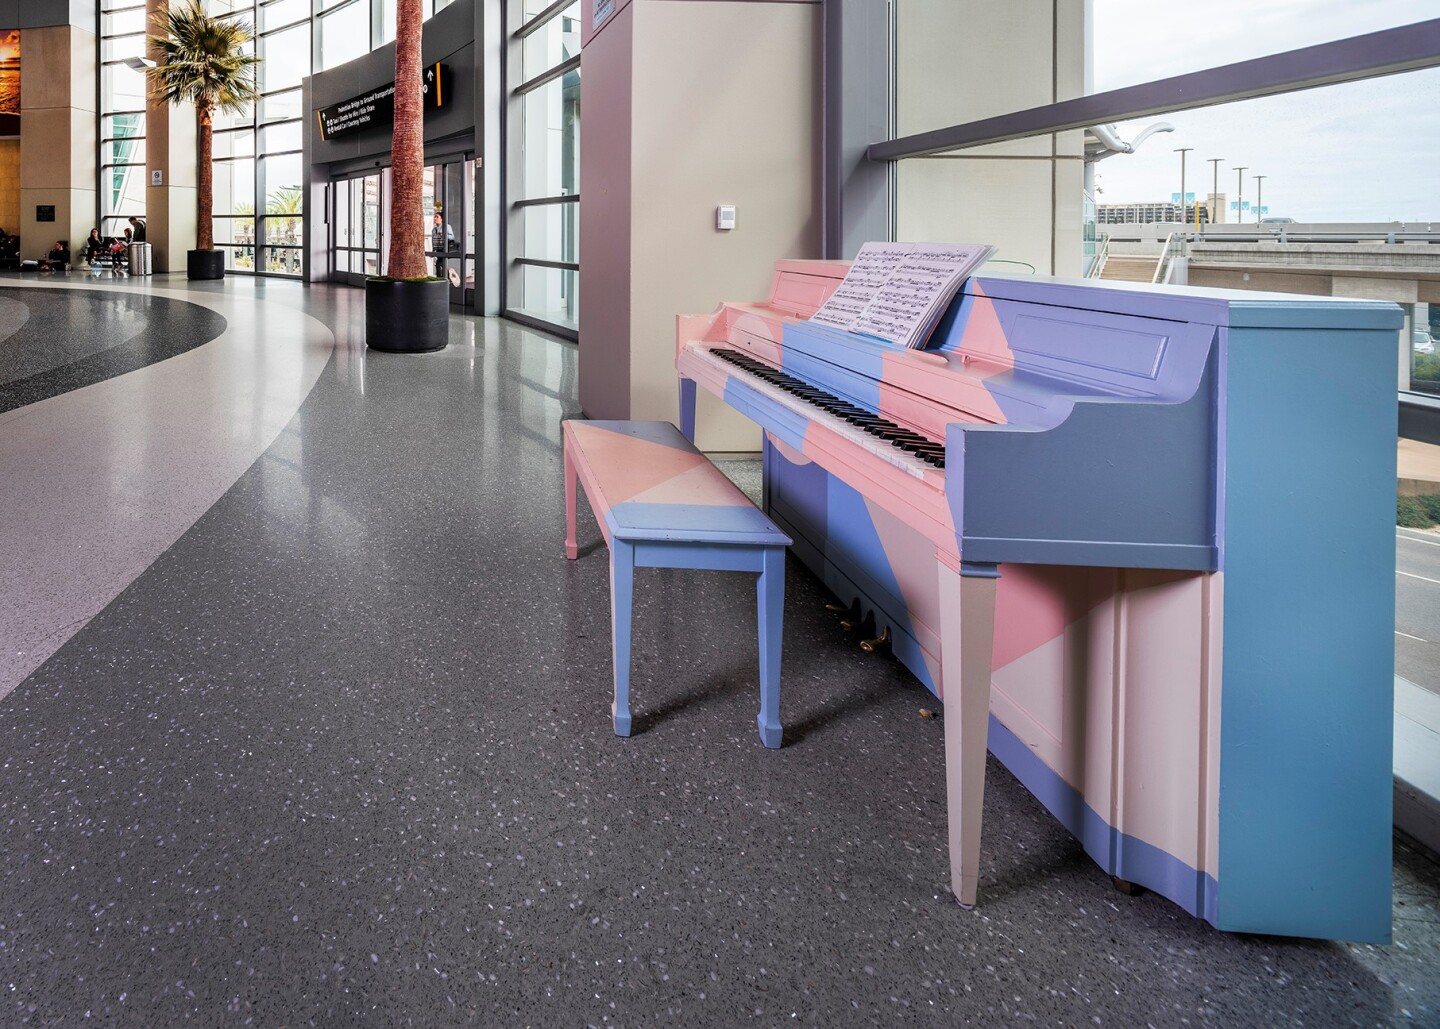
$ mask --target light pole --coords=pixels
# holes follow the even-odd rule
[[[1248,170],[1248,166],[1236,167],[1237,175],[1237,197],[1236,202],[1237,216],[1236,221],[1237,225],[1242,223],[1243,215],[1243,171]]]
[[[1212,205],[1217,205],[1211,207],[1211,222],[1220,220],[1216,217],[1222,213],[1218,210],[1218,164],[1225,160],[1222,158],[1208,159],[1212,166],[1213,174],[1212,197]]]
[[[1257,209],[1257,227],[1261,222],[1261,217],[1263,213],[1262,199],[1263,197],[1263,179],[1269,176],[1263,175],[1258,175],[1253,177],[1257,183],[1257,199],[1256,203]]]
[[[1181,154],[1180,201],[1180,214],[1179,221],[1183,225],[1188,221],[1185,214],[1186,182],[1186,155],[1195,148],[1174,148],[1173,152]]]

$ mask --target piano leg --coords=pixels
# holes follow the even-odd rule
[[[576,535],[577,511],[577,475],[573,459],[569,447],[569,437],[567,433],[563,456],[563,466],[565,482],[566,528],[565,552],[567,560],[575,560],[579,554]]]
[[[993,654],[997,566],[962,563],[958,571],[948,558],[940,559],[941,671],[944,714],[949,843],[953,892],[962,907],[974,907],[977,892]]]
[[[693,444],[695,440],[695,420],[697,385],[693,379],[681,377],[678,381],[679,385],[679,412],[680,422],[679,427],[682,434]]]
[[[632,607],[634,567],[634,545],[613,537],[610,542],[611,562],[612,622],[612,640],[614,668],[614,699],[612,705],[612,716],[615,735],[623,737],[631,736],[630,682]]]

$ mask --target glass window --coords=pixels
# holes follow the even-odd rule
[[[1185,5],[1157,4],[1150,0],[1093,0],[1093,91],[1100,92],[1409,24],[1433,16],[1411,0],[1368,0],[1364,3],[1338,4],[1330,0],[1209,0],[1200,19]],[[1167,39],[1177,45],[1157,45]]]
[[[558,204],[522,207],[524,255],[528,257],[553,261],[578,262],[579,203]]]
[[[235,157],[254,157],[254,130],[244,129],[215,132],[213,136],[212,156],[215,160]]]
[[[101,62],[111,62],[134,56],[144,56],[146,49],[146,37],[143,31],[134,34],[107,38],[102,41],[101,52]]]
[[[122,64],[111,64],[102,66],[101,76],[103,93],[108,99],[107,110],[130,111],[141,111],[146,107],[147,87],[143,74]]]
[[[368,5],[362,0],[323,14],[318,20],[318,28],[320,47],[320,70],[327,70],[363,55],[369,52],[370,23]],[[393,14],[389,20],[393,39]]]
[[[301,155],[292,154],[278,157],[267,157],[263,159],[263,168],[266,200],[265,209],[268,214],[300,214],[303,210],[303,199]]]
[[[223,129],[241,127],[248,128],[252,126],[254,119],[253,105],[248,105],[239,112],[228,112],[222,111],[215,114],[213,121],[214,128],[218,131]]]
[[[303,144],[301,122],[295,121],[264,126],[261,132],[261,150],[265,153],[275,153],[285,151],[299,151]]]
[[[396,29],[396,19],[395,0],[375,0],[378,25],[378,44],[388,43],[395,39]]]
[[[577,55],[580,49],[579,3],[575,3],[557,16],[553,17],[522,39],[522,81],[530,79],[552,68]]]
[[[145,140],[141,137],[103,141],[101,148],[101,164],[118,164],[135,163],[143,165],[145,161]]]
[[[579,71],[574,71],[528,92],[521,97],[522,128],[521,151],[523,164],[521,190],[523,199],[574,194],[579,189]]]
[[[310,14],[310,0],[275,0],[260,7],[260,29],[267,30],[285,26],[302,20]]]
[[[310,28],[309,22],[261,37],[261,54],[263,61],[259,67],[260,90],[266,94],[300,85],[310,68]]]
[[[267,122],[298,119],[302,113],[302,94],[298,89],[288,92],[264,97],[261,102],[260,121]]]
[[[124,137],[143,137],[145,133],[145,117],[143,113],[108,114],[101,119],[101,136],[106,139]]]
[[[125,10],[121,10],[106,15],[106,22],[104,33],[106,37],[130,36],[147,32],[149,27],[146,22],[146,10],[143,4],[138,7],[131,6]]]
[[[106,215],[144,215],[146,200],[146,177],[144,165],[120,165],[101,168],[101,181],[103,185],[102,209]]]
[[[254,163],[252,159],[216,160],[213,166],[213,212],[217,214],[238,214],[253,215],[255,211],[255,178]]]
[[[526,314],[542,321],[572,329],[578,329],[578,274],[570,270],[521,265],[519,302],[511,305]]]

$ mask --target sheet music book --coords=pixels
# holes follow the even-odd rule
[[[839,287],[809,320],[815,323],[869,335],[913,349],[922,348],[963,281],[995,251],[989,245],[865,243]]]

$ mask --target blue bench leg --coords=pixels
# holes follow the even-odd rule
[[[757,581],[760,682],[760,709],[757,720],[761,742],[768,748],[780,748],[782,738],[782,728],[780,718],[780,675],[783,623],[785,547],[765,547],[763,559],[763,569]]]
[[[682,434],[693,444],[695,439],[696,383],[693,379],[680,378],[679,383],[679,407],[680,423],[679,427]]]
[[[614,695],[612,713],[615,735],[623,737],[631,735],[630,684],[632,606],[634,563],[634,546],[616,539],[611,539],[612,640],[614,667]]]

